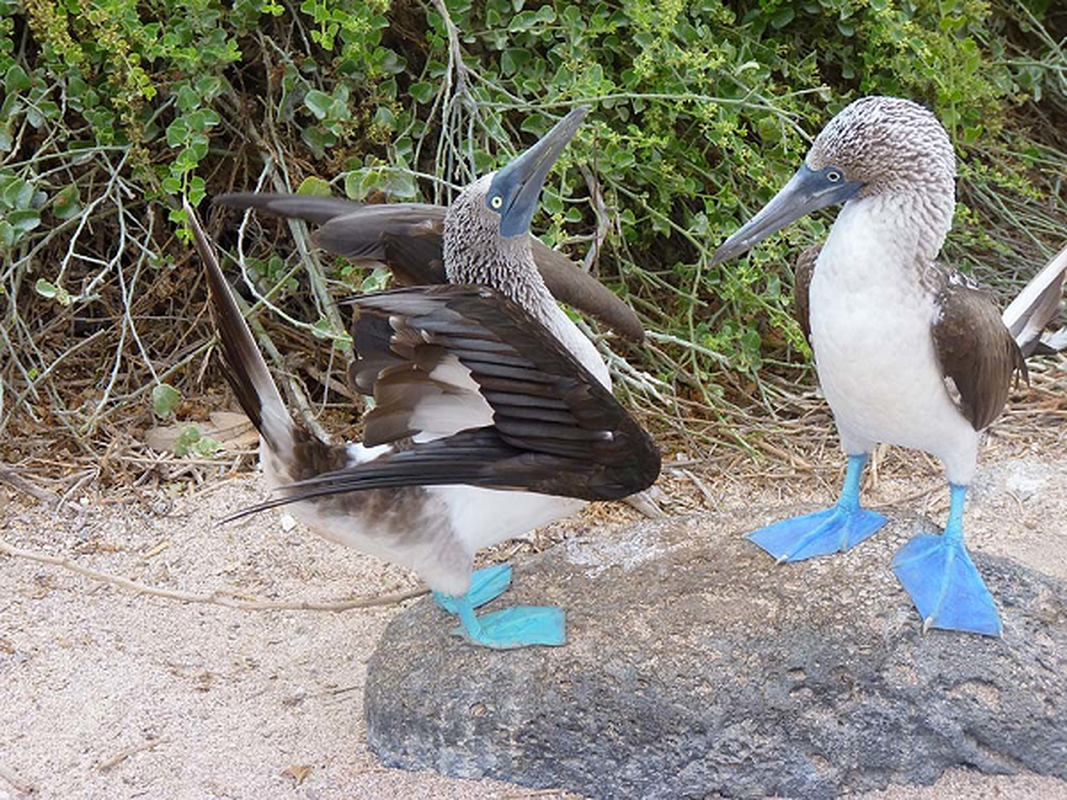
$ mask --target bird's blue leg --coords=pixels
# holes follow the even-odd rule
[[[507,563],[483,568],[472,573],[470,586],[465,596],[473,608],[478,608],[494,599],[507,590],[510,584],[512,575],[512,569]],[[455,599],[440,592],[434,592],[433,596],[438,605],[450,613],[459,614]]]
[[[963,515],[966,487],[950,484],[951,500],[948,522],[942,535],[920,534],[909,541],[897,554],[891,564],[894,572],[910,596],[924,620],[923,632],[932,627],[972,632],[992,636],[1001,636],[1002,627],[993,599],[973,563],[963,543]]]
[[[433,596],[439,606],[450,613],[458,615],[463,625],[454,632],[477,644],[496,649],[510,649],[535,645],[559,646],[565,644],[565,615],[561,609],[553,607],[517,606],[479,616],[475,615],[475,609],[491,601],[507,589],[511,580],[511,568],[507,565],[496,565],[475,572],[472,576],[471,585],[466,595],[455,597],[434,591]]]
[[[859,496],[860,480],[868,455],[849,456],[844,486],[838,502],[829,509],[781,521],[749,534],[748,538],[776,558],[779,563],[806,559],[835,552],[844,552],[864,540],[886,524],[886,519],[883,515],[861,508]]]

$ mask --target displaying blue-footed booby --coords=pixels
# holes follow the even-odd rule
[[[186,209],[207,276],[229,382],[245,412],[260,432],[263,469],[278,497],[234,516],[289,503],[292,513],[324,537],[416,570],[432,589],[440,606],[460,619],[462,633],[473,643],[495,648],[564,644],[564,613],[556,607],[517,606],[479,616],[474,611],[506,590],[512,574],[506,564],[471,573],[475,551],[575,513],[589,500],[619,499],[649,487],[659,474],[660,456],[654,443],[612,396],[607,368],[595,348],[554,302],[532,260],[529,226],[544,179],[585,115],[579,108],[509,165],[472,183],[448,210],[443,227],[444,262],[451,285],[408,288],[354,297],[355,384],[376,401],[365,417],[364,442],[340,447],[320,440],[290,416],[191,208]]]
[[[935,261],[950,228],[955,208],[955,155],[947,133],[932,113],[911,101],[871,96],[855,101],[833,118],[815,140],[802,167],[774,198],[715,252],[715,264],[736,256],[803,215],[830,205],[844,204],[823,244],[806,251],[798,258],[796,284],[798,318],[813,347],[818,375],[849,460],[843,491],[835,507],[781,522],[750,534],[752,540],[781,561],[794,561],[851,548],[885,525],[885,518],[860,506],[860,476],[874,444],[884,442],[925,450],[942,460],[951,488],[951,506],[943,535],[917,535],[895,556],[892,567],[923,617],[924,626],[1001,635],[997,610],[962,541],[965,492],[975,473],[980,432],[998,416],[1006,402],[1013,374],[1026,375],[1024,353],[1057,343],[1039,344],[1043,329],[1058,313],[1067,261],[1067,248],[1026,287],[1002,318],[991,297],[969,279]]]

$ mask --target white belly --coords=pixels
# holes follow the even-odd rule
[[[452,595],[461,595],[468,589],[474,554],[480,549],[522,535],[580,511],[586,504],[583,500],[518,491],[504,491],[461,485],[447,485],[364,491],[287,505],[290,513],[322,537],[413,570],[434,589]],[[272,488],[290,483],[290,476],[278,458],[261,445],[261,457],[268,483]],[[362,463],[392,449],[388,446],[366,448],[361,443],[347,447],[354,463]]]
[[[951,482],[965,485],[973,477],[979,436],[959,411],[946,386],[936,354],[931,330],[937,314],[934,298],[920,287],[914,273],[901,266],[902,253],[869,231],[878,229],[863,213],[847,207],[839,217],[817,263],[810,290],[810,310],[813,346],[820,383],[831,407],[847,453],[868,452],[877,441],[925,450],[943,461]]]
[[[447,507],[453,529],[464,544],[472,553],[511,538],[522,536],[548,524],[567,517],[581,510],[586,504],[584,500],[522,491],[503,491],[463,485],[448,485],[427,490],[442,499]]]

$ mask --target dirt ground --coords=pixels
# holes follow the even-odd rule
[[[163,589],[195,594],[207,602],[184,602],[102,582],[58,565],[0,553],[0,800],[28,797],[63,798],[508,798],[568,796],[494,782],[461,781],[382,768],[366,747],[361,708],[367,661],[385,625],[403,605],[335,612],[316,610],[252,610],[224,605],[236,602],[331,601],[419,588],[412,574],[318,539],[276,511],[220,527],[215,520],[265,496],[258,475],[164,485],[157,497],[124,505],[90,493],[53,512],[0,485],[0,537],[9,546]],[[970,547],[1011,557],[1067,580],[1067,423],[1033,441],[1021,436],[995,437],[986,445],[967,517]],[[760,482],[742,472],[669,468],[660,483],[660,502],[668,513],[794,502],[828,502],[835,494],[841,458],[830,447],[813,470],[766,474]],[[867,487],[866,502],[872,506],[895,503],[920,510],[942,523],[949,499],[936,464],[892,450],[881,460],[877,485]],[[1033,776],[988,777],[961,770],[947,774],[933,788],[896,787],[868,798],[1067,798],[1067,783]],[[599,505],[536,536],[531,543],[505,545],[486,557],[501,558],[574,535],[611,537],[612,528],[635,518],[633,510]]]

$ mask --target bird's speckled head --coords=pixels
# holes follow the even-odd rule
[[[529,233],[510,237],[500,236],[501,215],[488,202],[490,187],[497,173],[493,172],[483,176],[468,185],[450,206],[446,214],[444,225],[444,259],[449,282],[466,283],[488,286],[509,294],[516,275],[537,271],[532,258]]]
[[[529,226],[547,175],[563,150],[575,134],[588,110],[584,106],[573,109],[536,143],[499,170],[479,178],[469,185],[451,205],[445,216],[443,242],[446,274],[450,282],[488,286],[504,293],[535,313],[534,305],[551,302],[551,296],[545,287],[532,256]]]
[[[839,170],[844,180],[861,182],[863,186],[856,196],[863,197],[886,191],[921,191],[926,188],[952,186],[956,173],[954,151],[946,131],[933,113],[916,103],[900,98],[873,96],[857,100],[838,113],[818,135],[806,158],[806,164],[812,171]]]
[[[950,227],[955,205],[955,156],[947,133],[933,114],[916,103],[903,99],[874,96],[854,101],[832,119],[818,135],[801,168],[770,202],[717,249],[711,263],[720,263],[737,256],[775,232],[803,216],[828,206],[864,202],[884,220],[891,220],[914,241],[920,260],[935,257]]]

